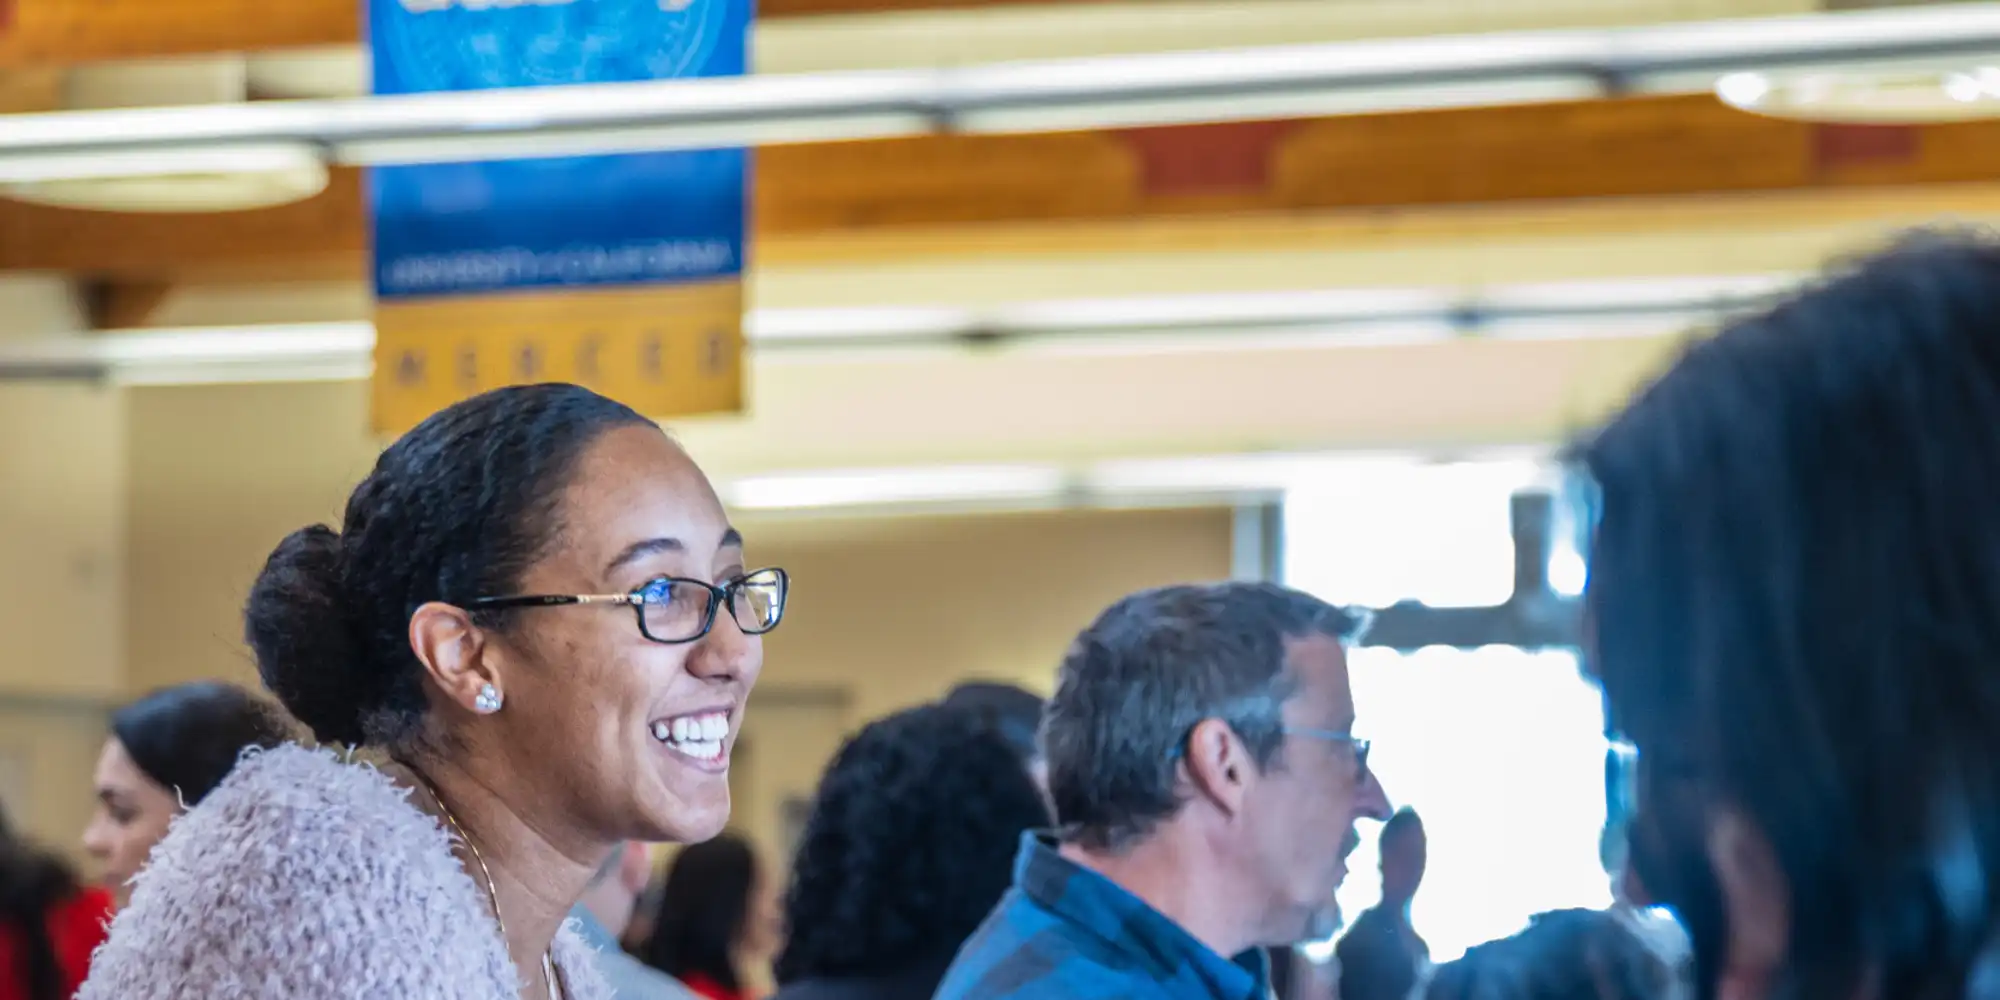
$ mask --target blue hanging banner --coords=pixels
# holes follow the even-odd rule
[[[396,434],[457,399],[506,384],[556,380],[587,384],[656,417],[741,408],[743,283],[749,153],[729,149],[375,168],[369,172],[377,335],[373,422],[379,431]],[[743,75],[752,0],[368,0],[367,15],[375,94],[385,95]]]

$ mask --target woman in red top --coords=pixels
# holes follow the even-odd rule
[[[750,842],[728,831],[713,840],[683,848],[676,856],[664,881],[647,940],[637,949],[640,959],[677,979],[703,1000],[754,1000],[759,995],[747,971],[747,963],[766,960],[773,949],[777,919],[774,895],[769,892]]]
[[[0,812],[0,1000],[68,1000],[86,978],[90,956],[105,937],[112,910],[111,896],[103,890],[81,888],[67,864],[13,836],[4,814]]]

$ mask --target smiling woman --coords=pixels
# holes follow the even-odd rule
[[[266,684],[322,742],[362,748],[373,767],[332,751],[284,747],[246,762],[162,842],[81,994],[84,998],[425,996],[493,1000],[608,997],[589,952],[561,923],[608,854],[625,840],[697,842],[713,837],[729,819],[728,762],[745,700],[762,667],[761,636],[781,621],[787,585],[782,570],[752,569],[705,476],[657,426],[626,407],[575,386],[543,385],[496,390],[438,413],[390,447],[350,499],[342,527],[309,526],[281,542],[251,592],[245,628]]]

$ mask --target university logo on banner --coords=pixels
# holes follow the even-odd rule
[[[742,317],[748,151],[730,149],[374,168],[370,173],[377,338],[373,408],[376,430],[395,434],[457,400],[501,385],[569,380],[590,386],[655,417],[732,410],[742,406]],[[741,75],[745,71],[751,0],[367,0],[375,93],[384,95]]]

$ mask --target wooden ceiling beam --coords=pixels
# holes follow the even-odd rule
[[[93,61],[353,44],[359,41],[361,0],[288,0],[279,4],[257,0],[16,0],[11,24],[0,25],[0,68],[81,63]],[[954,8],[1090,3],[1100,0],[759,0],[760,18],[891,12]]]
[[[954,136],[771,148],[760,151],[754,196],[760,258],[863,235],[997,224],[1124,221],[1197,216],[1854,187],[1890,187],[1989,180],[2000,175],[2000,122],[1868,129],[1831,128],[1744,115],[1703,96],[1260,123],[1023,136]],[[298,204],[248,212],[192,216],[104,214],[0,201],[0,268],[68,271],[128,277],[205,276],[294,278],[360,274],[366,250],[365,197],[357,172],[337,171],[326,193]]]

